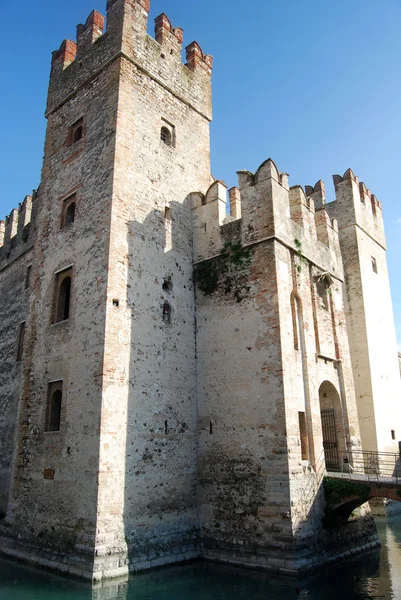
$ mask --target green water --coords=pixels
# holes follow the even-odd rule
[[[276,579],[264,573],[202,563],[196,563],[179,567],[172,567],[133,577],[126,583],[115,583],[96,589],[84,583],[39,571],[7,561],[0,560],[0,600],[198,600],[232,600],[236,599],[259,600],[401,600],[401,516],[387,523],[382,518],[377,521],[383,549],[324,570],[305,580],[290,580]]]

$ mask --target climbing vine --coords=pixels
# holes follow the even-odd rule
[[[302,265],[306,265],[308,261],[307,260],[303,254],[301,241],[296,238],[295,237],[294,242],[295,246],[297,250],[296,254],[298,258],[297,272],[298,270],[299,274],[302,270]]]
[[[221,283],[224,294],[228,294],[232,293],[239,303],[250,289],[247,285],[248,275],[246,268],[250,264],[252,252],[250,248],[245,248],[239,243],[226,242],[219,257],[202,262],[195,267],[195,279],[200,290],[206,295],[211,295],[216,291]]]
[[[358,496],[362,499],[368,500],[370,495],[370,487],[360,483],[348,480],[337,480],[325,477],[324,480],[324,488],[326,500],[328,504],[335,504],[340,502],[347,497]]]

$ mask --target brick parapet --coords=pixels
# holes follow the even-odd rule
[[[222,230],[233,220],[241,219],[241,245],[248,246],[269,239],[277,239],[290,248],[300,257],[307,259],[338,278],[342,279],[343,273],[338,234],[338,225],[336,219],[332,219],[323,206],[316,211],[314,199],[307,196],[302,186],[288,187],[288,174],[280,173],[272,160],[268,159],[259,168],[255,174],[247,171],[238,171],[239,187],[229,191],[231,215],[227,215],[227,189],[223,181],[215,181],[205,194],[197,193],[192,195],[193,209],[194,244],[194,261],[199,262],[219,254],[225,243],[225,236]]]
[[[19,204],[18,208],[13,209],[4,221],[0,221],[0,271],[4,268],[33,245],[33,231],[35,227],[37,202],[38,197],[35,189],[32,195],[27,195],[22,203]]]
[[[211,119],[211,87],[212,57],[204,53],[196,41],[186,48],[187,64],[181,62],[181,47],[183,39],[183,29],[174,27],[164,13],[155,19],[155,39],[149,36],[146,32],[150,2],[143,0],[116,0],[107,3],[107,26],[103,34],[104,17],[96,11],[92,12],[84,25],[79,25],[77,29],[77,40],[64,40],[59,50],[53,52],[52,65],[46,115],[49,115],[69,97],[77,92],[84,83],[94,77],[111,61],[120,55],[124,55],[137,67],[208,118]]]
[[[353,170],[349,169],[342,175],[333,175],[336,199],[332,202],[326,203],[326,196],[324,183],[320,180],[313,186],[305,186],[305,190],[308,197],[314,200],[316,207],[325,208],[332,218],[337,218],[340,229],[352,225],[357,225],[382,246],[385,247],[385,237],[381,203],[377,199],[371,192],[364,183],[359,181],[358,177],[354,175]]]

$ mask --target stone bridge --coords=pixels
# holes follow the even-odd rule
[[[385,498],[401,502],[401,463],[399,454],[359,451],[343,453],[334,468],[328,469],[324,479],[324,486],[327,505],[326,526],[334,526],[346,522],[354,510],[369,500],[375,498]]]

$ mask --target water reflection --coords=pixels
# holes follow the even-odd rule
[[[203,600],[346,600],[401,600],[401,516],[387,523],[381,518],[377,522],[383,549],[324,570],[305,580],[290,580],[276,579],[264,573],[205,563],[197,563],[180,567],[173,567],[130,578],[129,582],[121,580],[93,587],[87,584],[38,571],[7,561],[0,561],[0,600],[11,600]]]

